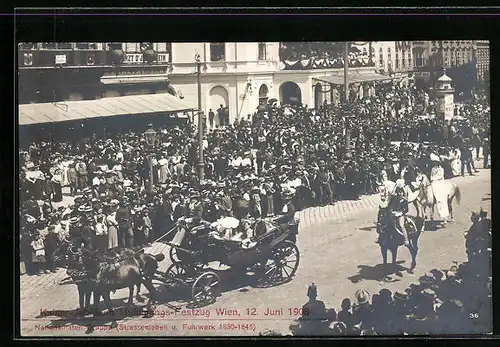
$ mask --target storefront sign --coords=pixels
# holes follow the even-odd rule
[[[414,72],[414,77],[417,78],[429,78],[430,76],[430,72]]]
[[[110,76],[131,76],[138,75],[136,76],[143,75],[167,75],[168,73],[167,69],[165,68],[149,68],[151,69],[143,68],[124,68],[123,70],[108,72],[103,73],[103,77]]]
[[[143,61],[143,54],[126,54],[126,58],[124,62],[127,63],[131,64],[136,63],[142,63]]]
[[[64,54],[62,55],[55,55],[55,64],[66,64],[66,55]]]
[[[157,57],[157,61],[160,63],[164,63],[169,62],[169,54],[167,53],[163,54],[158,54]]]
[[[130,64],[138,64],[143,63],[143,54],[141,53],[137,53],[135,54],[126,54],[126,56],[125,63]],[[170,54],[167,53],[163,54],[157,54],[157,60],[155,60],[159,63],[165,63],[169,61],[169,55]]]

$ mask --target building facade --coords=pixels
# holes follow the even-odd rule
[[[484,83],[489,83],[490,60],[489,57],[490,52],[489,51],[489,41],[485,40],[476,40],[475,43],[476,51],[475,49],[476,56],[475,63],[476,61],[477,81]]]
[[[400,76],[409,74],[408,72],[413,71],[414,65],[412,47],[412,42],[408,41],[377,41],[371,43],[373,50],[373,59],[375,62],[375,66],[380,73],[389,73],[392,75]]]
[[[19,99],[20,103],[34,103],[53,102],[67,100],[90,100],[105,97],[157,93],[163,93],[170,90],[168,78],[171,57],[169,43],[82,43],[76,42],[68,43],[21,43],[18,47],[18,75]]]
[[[129,43],[25,43],[20,45],[18,50],[19,82],[19,103],[54,102],[68,100],[88,100],[107,97],[168,92],[181,98],[194,108],[198,109],[197,56],[201,64],[200,82],[201,88],[201,109],[206,115],[211,110],[215,113],[220,106],[229,108],[230,122],[252,115],[259,106],[272,99],[284,104],[302,104],[312,108],[327,102],[338,102],[344,89],[341,83],[324,82],[330,78],[342,80],[343,68],[335,67],[322,67],[288,70],[283,66],[279,42],[241,42]],[[384,42],[373,47],[372,43],[367,43],[372,53],[382,48],[381,71],[385,74],[403,69],[411,57],[400,52],[407,52],[407,46],[399,46],[394,42]],[[373,83],[363,78],[350,85],[350,95],[365,96],[373,93]],[[353,67],[349,67],[349,74],[374,74],[376,69],[371,65],[358,64],[354,58]]]

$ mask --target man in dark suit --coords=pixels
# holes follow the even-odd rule
[[[124,198],[121,203],[120,207],[117,212],[116,216],[119,226],[118,230],[119,242],[121,247],[125,247],[133,249],[134,245],[134,233],[132,227],[132,212],[128,200]]]
[[[212,110],[211,108],[209,111],[208,117],[209,119],[209,123],[210,129],[213,129],[215,114]]]

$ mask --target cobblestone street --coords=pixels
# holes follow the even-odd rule
[[[288,333],[288,327],[298,315],[297,311],[307,300],[307,285],[313,281],[317,285],[319,299],[324,301],[327,307],[338,309],[343,298],[348,297],[352,300],[355,290],[364,289],[372,294],[385,287],[393,291],[402,290],[432,268],[448,269],[452,262],[466,260],[463,232],[469,228],[471,211],[478,211],[480,207],[491,212],[491,183],[490,170],[482,170],[474,177],[459,177],[452,180],[457,183],[462,192],[462,200],[459,206],[454,201],[455,223],[440,227],[435,231],[427,231],[420,238],[417,266],[414,275],[404,272],[402,277],[395,276],[392,282],[384,282],[377,266],[381,261],[380,249],[374,242],[376,238],[374,226],[379,200],[379,195],[365,196],[356,201],[343,201],[331,206],[310,208],[300,213],[300,227],[297,245],[300,251],[300,264],[294,279],[287,284],[270,288],[253,288],[240,274],[222,271],[223,292],[216,303],[199,311],[188,311],[185,304],[175,300],[169,302],[173,305],[181,305],[184,310],[174,316],[168,314],[173,311],[165,304],[157,304],[157,314],[150,319],[136,314],[123,317],[118,312],[116,318],[119,325],[117,329],[104,328],[95,330],[91,335],[86,335],[86,326],[90,321],[90,316],[78,319],[73,312],[78,306],[77,288],[74,284],[58,285],[59,281],[66,277],[65,269],[59,269],[58,273],[35,276],[22,275],[20,280],[21,316],[21,335],[26,336],[202,336],[229,335],[256,335],[266,328]],[[156,243],[145,251],[153,254],[164,253],[167,257],[159,266],[164,271],[170,264],[168,257],[169,247],[161,243]],[[123,307],[128,296],[128,289],[122,289],[111,295],[114,305]],[[398,259],[403,267],[409,266],[410,258],[408,251],[401,248]],[[279,311],[280,315],[264,315],[267,309]],[[113,319],[104,317],[101,324],[109,326]],[[168,289],[158,283],[161,294],[166,295]],[[55,311],[53,315],[41,315],[42,310]],[[222,309],[237,310],[234,314],[222,313]],[[478,331],[488,331],[489,327],[478,327]],[[409,214],[414,214],[412,206]],[[148,292],[143,286],[143,294]]]

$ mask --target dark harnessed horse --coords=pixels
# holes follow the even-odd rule
[[[397,254],[398,248],[404,244],[404,237],[401,232],[397,229],[396,224],[392,215],[389,207],[381,207],[379,210],[377,227],[380,235],[379,242],[383,259],[383,263],[387,265],[387,251],[390,250],[392,254],[392,264],[395,265],[397,260]],[[418,239],[420,235],[420,230],[416,225],[415,220],[410,216],[406,216],[405,221],[405,225],[409,241],[409,249],[412,259],[411,266],[408,271],[412,272],[416,266],[416,259],[418,251]]]

